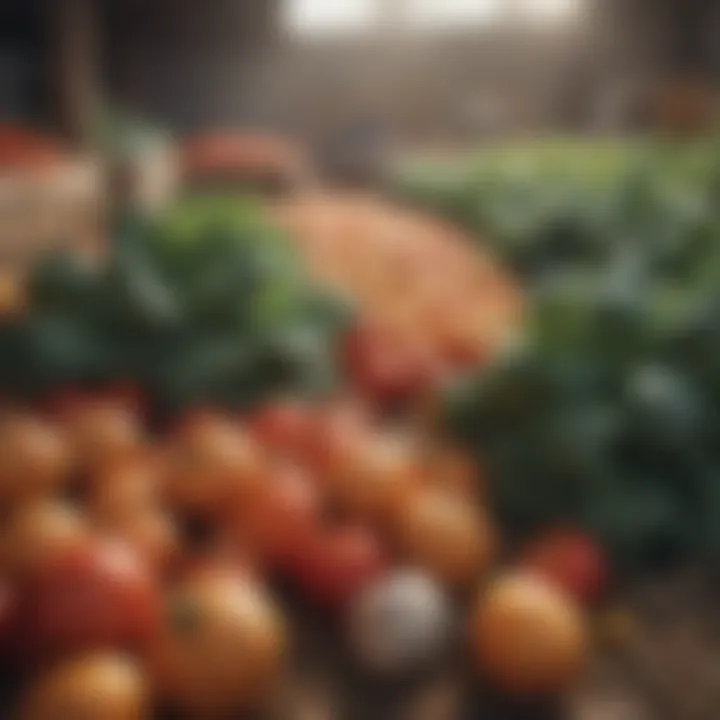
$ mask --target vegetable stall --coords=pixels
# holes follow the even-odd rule
[[[709,144],[581,147],[552,144],[400,173],[391,192],[404,203],[319,190],[262,200],[199,187],[158,216],[119,211],[108,226],[109,248],[103,261],[63,248],[39,258],[23,286],[23,298],[0,322],[0,508],[0,658],[10,718],[132,720],[145,717],[296,718],[298,697],[287,685],[316,660],[301,637],[315,623],[348,693],[329,710],[333,717],[368,717],[370,700],[389,703],[448,668],[461,687],[459,704],[435,712],[443,720],[487,713],[535,719],[571,694],[593,654],[597,618],[615,585],[677,559],[711,566],[718,551],[715,417],[720,408],[715,369],[719,217],[714,209],[720,169]]]

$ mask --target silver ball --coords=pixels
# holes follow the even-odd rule
[[[452,604],[440,585],[428,575],[416,570],[400,570],[387,575],[365,590],[350,607],[348,618],[348,642],[359,663],[369,671],[385,674],[401,674],[440,657],[449,646],[453,624]]]

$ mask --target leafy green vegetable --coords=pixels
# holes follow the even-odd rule
[[[492,150],[442,177],[433,193],[432,168],[418,174],[422,198],[491,241],[501,258],[518,271],[526,286],[529,309],[521,353],[507,354],[448,392],[445,409],[447,427],[489,463],[495,504],[506,522],[521,533],[551,522],[576,523],[601,539],[620,566],[636,567],[686,555],[716,559],[720,551],[720,237],[720,156],[717,145],[706,141],[686,144],[606,145],[552,145],[516,150]],[[414,178],[402,179],[408,195],[414,197]]]
[[[221,198],[188,199],[159,220],[127,215],[115,221],[111,259],[102,267],[92,269],[71,253],[52,256],[37,266],[30,283],[29,314],[21,327],[0,332],[0,344],[10,345],[3,382],[37,396],[56,387],[118,380],[134,382],[147,392],[155,406],[172,413],[194,403],[210,403],[235,407],[249,405],[274,392],[313,393],[327,391],[335,381],[335,337],[344,327],[350,311],[344,301],[312,286],[302,272],[302,266],[282,236],[250,201]]]

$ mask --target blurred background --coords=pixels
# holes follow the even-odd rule
[[[30,188],[34,196],[64,194],[59,206],[83,204],[99,192],[97,158],[120,154],[143,157],[141,193],[156,203],[178,184],[177,139],[198,133],[233,130],[289,139],[297,145],[259,149],[265,164],[292,162],[297,175],[299,146],[321,175],[336,182],[373,183],[390,167],[408,159],[443,156],[500,138],[543,134],[618,135],[661,130],[688,133],[705,132],[716,122],[720,51],[714,41],[720,22],[720,6],[711,0],[292,0],[210,0],[201,11],[193,0],[62,0],[4,0],[0,10],[0,163],[6,170],[18,163],[19,127],[56,140],[68,156],[59,180]]]
[[[720,71],[720,51],[715,40],[720,22],[720,7],[711,0],[330,0],[210,0],[201,11],[192,0],[123,0],[44,2],[40,0],[5,0],[0,11],[0,119],[54,130],[79,143],[89,142],[99,115],[110,106],[145,117],[181,133],[221,126],[273,128],[322,148],[344,133],[384,134],[406,148],[443,148],[498,135],[528,132],[620,132],[648,129],[673,118],[658,117],[663,101],[674,94],[678,104],[693,104],[693,123],[708,122],[715,105],[712,86]]]

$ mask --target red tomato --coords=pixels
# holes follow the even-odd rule
[[[366,587],[384,573],[386,566],[385,559],[376,538],[370,532],[358,527],[337,528],[319,532],[307,546],[304,553],[299,553],[293,562],[293,574],[298,584],[311,600],[324,608],[334,610],[343,608]]]
[[[442,582],[450,586],[461,588],[472,586],[490,567],[494,555],[496,540],[494,529],[485,511],[481,508],[456,495],[430,488],[419,492],[409,498],[395,519],[398,547],[413,565],[421,567]]]
[[[171,516],[156,509],[139,510],[133,517],[122,518],[102,528],[106,537],[118,539],[125,543],[135,551],[151,570],[163,576],[175,568],[179,550],[178,532]]]
[[[96,522],[109,525],[133,519],[136,515],[158,507],[161,495],[163,475],[166,470],[160,458],[149,453],[143,453],[135,457],[128,458],[98,472],[93,479],[88,495],[88,503],[89,513]]]
[[[105,388],[101,395],[108,400],[121,405],[134,411],[136,414],[141,415],[147,411],[147,402],[141,390],[135,385],[131,383],[116,383]]]
[[[154,689],[159,696],[184,716],[196,718],[216,718],[245,717],[245,712],[263,706],[281,675],[285,652],[285,629],[283,620],[273,601],[261,587],[247,579],[216,575],[193,578],[182,584],[171,594],[162,623],[149,654]]]
[[[31,655],[44,659],[93,649],[112,648],[144,649],[145,643],[155,630],[160,619],[161,603],[156,586],[146,567],[127,546],[114,542],[100,542],[82,549],[56,556],[37,571],[28,584],[22,611],[23,627]]]
[[[542,576],[547,580],[580,601],[588,603],[597,599],[605,587],[609,574],[605,557],[596,543],[582,532],[570,530],[556,530],[539,539],[528,548],[522,559],[523,567]]]
[[[57,555],[87,545],[89,538],[89,530],[84,518],[73,506],[58,500],[44,500],[21,507],[7,518],[0,546],[0,561],[5,571],[13,577],[24,578],[31,576],[36,570]]]
[[[263,561],[279,569],[286,567],[297,548],[306,545],[319,523],[319,499],[312,484],[303,470],[294,465],[282,464],[275,469],[265,485],[252,502],[240,506],[234,530],[253,553]]]
[[[358,328],[347,337],[344,349],[344,359],[351,378],[361,391],[379,402],[394,402],[407,400],[432,390],[441,376],[443,369],[441,365],[428,349],[388,332],[384,332],[377,328]]]
[[[369,433],[369,422],[360,406],[348,403],[336,403],[324,408],[317,413],[308,431],[303,454],[303,460],[311,472],[320,477],[347,467],[363,446]]]
[[[88,401],[88,395],[79,390],[70,388],[66,388],[56,392],[50,396],[45,404],[48,413],[53,417],[60,419],[65,419],[79,407]]]
[[[134,456],[141,452],[143,447],[143,430],[141,421],[133,409],[121,403],[100,398],[82,403],[66,416],[66,425],[74,447],[80,467],[86,472],[91,474]]]
[[[302,404],[297,402],[288,401],[274,403],[267,405],[252,416],[249,422],[249,430],[258,441],[275,451],[296,456],[300,452],[306,436],[310,419],[309,411]]]
[[[71,461],[67,440],[57,427],[32,416],[19,414],[15,414],[2,419],[0,430],[0,501],[10,504],[17,504],[54,495],[62,491],[70,473]]]
[[[230,537],[226,534],[222,534],[206,547],[193,549],[184,556],[178,568],[177,578],[182,582],[200,580],[210,577],[226,577],[238,579],[255,579],[260,574],[257,562],[247,549],[239,545],[236,539]]]
[[[407,502],[415,487],[418,476],[414,447],[405,437],[377,434],[358,446],[357,450],[344,466],[336,469],[325,477],[325,486],[329,497],[337,506],[363,521],[383,524],[395,516]]]
[[[168,480],[166,490],[171,504],[180,510],[195,516],[215,518],[226,513],[237,502],[243,502],[253,495],[264,480],[265,457],[257,442],[239,426],[223,417],[200,413],[195,419],[184,422],[173,441]]]
[[[402,360],[390,345],[388,336],[377,328],[363,327],[355,330],[346,337],[342,352],[345,365],[352,381],[361,392],[377,400],[393,400],[399,386],[403,381],[403,374],[405,370]]]

